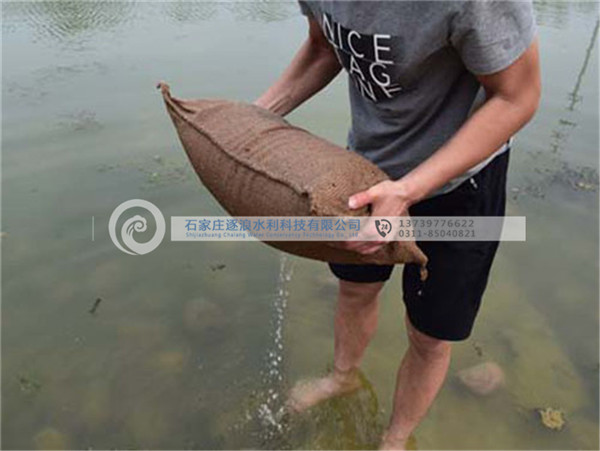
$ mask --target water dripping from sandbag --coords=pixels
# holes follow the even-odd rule
[[[293,260],[287,255],[282,253],[280,259],[280,265],[276,296],[274,298],[272,306],[271,327],[271,345],[267,348],[265,358],[265,367],[261,374],[263,384],[266,388],[263,398],[258,407],[256,414],[263,427],[260,434],[262,443],[269,442],[279,436],[285,431],[284,412],[285,395],[281,392],[285,381],[283,366],[284,366],[284,347],[283,332],[287,303],[289,296],[289,286],[293,273]]]

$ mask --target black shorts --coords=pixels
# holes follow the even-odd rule
[[[428,267],[429,275],[426,281],[420,281],[419,266],[415,264],[406,264],[403,273],[403,298],[409,319],[416,329],[428,335],[439,339],[456,341],[465,339],[470,335],[487,282],[493,260],[499,245],[498,241],[463,242],[453,241],[423,241],[417,243],[429,258]],[[411,216],[505,216],[506,179],[509,157],[509,149],[493,159],[484,169],[448,193],[424,200],[410,207],[409,212]],[[330,264],[331,271],[340,279],[347,281],[369,283],[389,280],[394,265],[370,265]]]

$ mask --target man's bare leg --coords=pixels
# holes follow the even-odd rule
[[[407,317],[405,319],[409,341],[409,348],[405,354],[398,372],[393,411],[389,426],[383,437],[380,449],[392,450],[404,450],[407,439],[423,418],[435,398],[445,379],[450,362],[451,350],[450,342],[433,338],[422,333],[415,329]]]
[[[360,387],[358,369],[366,348],[370,341],[377,327],[378,304],[378,296],[385,282],[369,283],[357,283],[340,280],[334,327],[335,334],[334,357],[334,371],[325,377],[300,382],[292,389],[288,402],[288,408],[297,411],[303,411],[327,399],[354,391]]]

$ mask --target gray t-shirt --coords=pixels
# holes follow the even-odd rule
[[[445,143],[483,102],[486,95],[474,75],[494,73],[508,67],[528,48],[536,31],[531,1],[367,1],[299,0],[301,12],[316,19],[348,74],[352,123],[348,135],[348,146],[378,165],[393,179],[399,179],[429,157]],[[434,195],[449,191],[484,167],[494,156],[508,148],[508,143],[488,159],[438,190]]]

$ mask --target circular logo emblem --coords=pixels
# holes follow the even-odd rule
[[[382,238],[385,238],[387,234],[391,231],[392,226],[390,222],[386,219],[381,219],[383,220],[376,220],[375,223],[378,234],[379,233]]]
[[[163,239],[166,231],[165,219],[159,209],[153,203],[140,199],[133,199],[121,203],[113,212],[108,223],[109,234],[115,246],[125,253],[132,255],[144,255],[156,249]],[[156,229],[154,235],[149,241],[141,243],[134,240],[134,232],[145,232],[147,229],[147,219],[140,215],[135,215],[126,220],[123,224],[120,230],[120,241],[117,235],[117,223],[121,215],[128,210],[137,207],[142,208],[148,211],[153,217],[156,224]]]

